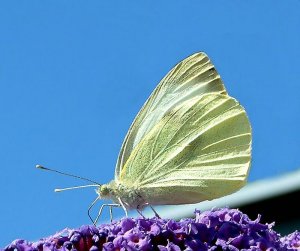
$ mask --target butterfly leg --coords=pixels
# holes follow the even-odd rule
[[[142,209],[141,211],[139,207],[141,206],[138,205],[136,209],[139,215],[143,217],[145,220],[145,217],[142,213]]]
[[[118,198],[118,200],[120,203],[120,204],[122,207],[125,213],[126,217],[128,217],[128,212],[125,206],[124,205],[124,204],[120,198]]]
[[[111,224],[112,223],[113,217],[112,206],[110,206],[109,209],[110,219]]]
[[[105,204],[101,205],[101,206],[97,215],[94,221],[93,222],[93,223],[96,227],[97,222],[99,218],[102,213],[102,211],[104,207],[106,204]]]
[[[155,215],[155,217],[159,218],[160,220],[161,218],[155,209],[149,204],[150,208],[151,208]]]
[[[111,224],[112,222],[113,218],[113,214],[112,207],[114,206],[109,206],[110,220]],[[119,208],[121,205],[120,204],[116,204],[115,208],[116,207],[118,206]]]
[[[88,209],[88,216],[94,225],[96,225],[92,217],[91,216],[90,211],[96,203],[100,198],[98,196],[91,204]]]
[[[96,219],[93,221],[94,225],[97,225],[95,224],[99,221],[98,220],[102,213],[104,207],[106,206],[110,207],[110,218],[112,222],[112,207],[119,207],[122,205],[118,204],[105,204],[101,205],[101,206],[97,215]]]

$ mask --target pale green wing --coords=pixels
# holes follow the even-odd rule
[[[234,192],[243,186],[248,174],[251,156],[251,127],[244,108],[233,98],[223,94],[206,94],[182,102],[166,113],[162,119],[154,126],[134,149],[131,154],[121,172],[120,179],[125,185],[139,188],[147,202],[154,204],[178,204],[193,203],[222,196]]]
[[[179,63],[164,77],[145,103],[133,122],[124,140],[117,162],[115,174],[115,180],[118,181],[121,170],[129,157],[132,151],[147,133],[171,110],[177,105],[194,97],[200,96],[207,93],[219,93],[226,94],[224,86],[218,74],[206,54],[200,52],[190,56]]]

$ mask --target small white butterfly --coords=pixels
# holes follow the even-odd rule
[[[177,64],[161,81],[150,96],[134,120],[124,140],[118,159],[115,172],[115,179],[108,184],[102,185],[88,179],[99,187],[96,191],[98,196],[89,209],[100,199],[112,199],[115,204],[103,204],[94,223],[98,220],[104,206],[117,206],[122,206],[127,216],[127,209],[141,209],[147,205],[171,205],[197,203],[206,200],[211,200],[235,192],[245,184],[249,170],[251,158],[251,127],[245,110],[236,100],[228,95],[218,74],[206,54],[202,52],[192,55]],[[41,166],[37,167],[47,169]]]

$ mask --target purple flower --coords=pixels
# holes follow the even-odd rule
[[[287,251],[288,250],[300,250],[300,232],[298,231],[296,231],[286,236],[281,238],[282,243],[285,245]]]
[[[94,251],[102,250],[113,251],[134,251],[139,250],[178,251],[183,250],[187,251],[202,250],[212,251],[215,250],[226,250],[230,251],[245,250],[253,250],[251,251],[266,250],[270,251],[275,250],[300,250],[300,232],[297,231],[289,235],[282,237],[272,229],[273,224],[266,224],[260,223],[260,215],[257,219],[252,220],[245,214],[236,209],[223,208],[202,212],[195,210],[195,218],[184,219],[177,221],[170,219],[166,219],[152,218],[148,219],[140,218],[135,219],[129,218],[124,218],[113,223],[100,225],[96,227],[88,225],[73,230],[69,229],[65,229],[52,236],[33,242],[18,239],[5,247],[5,251]]]

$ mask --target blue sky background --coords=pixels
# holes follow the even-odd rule
[[[299,148],[300,144],[299,124],[300,120],[300,29],[300,1],[255,1],[164,1],[158,5],[150,1],[37,1],[0,1],[0,195],[1,199],[0,218],[1,231],[0,248],[18,237],[33,240],[49,235],[66,227],[75,227],[90,223],[86,213],[87,207],[95,197],[94,189],[85,189],[57,194],[53,192],[54,188],[85,184],[78,180],[34,169],[37,163],[71,173],[84,176],[105,183],[113,178],[116,159],[123,139],[132,120],[144,102],[161,78],[179,61],[197,51],[204,51],[209,55],[223,79],[230,94],[238,99],[247,110],[253,127],[253,162],[249,180],[252,181],[277,175],[300,168]]]

